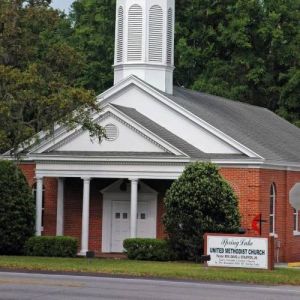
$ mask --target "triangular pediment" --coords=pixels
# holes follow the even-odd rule
[[[103,189],[101,191],[102,194],[108,194],[115,193],[113,194],[120,193],[131,193],[131,189],[130,180],[126,179],[122,179],[115,181],[115,182]],[[144,183],[145,182],[140,181],[139,184],[139,194],[147,193],[148,194],[157,194],[157,191],[156,191]]]
[[[94,121],[104,127],[108,126],[109,132],[114,134],[113,138],[103,138],[101,142],[95,140],[91,140],[88,132],[83,131],[79,128],[70,132],[60,127],[53,137],[48,138],[37,146],[32,148],[29,154],[49,154],[62,155],[66,157],[78,156],[82,157],[89,156],[117,156],[130,157],[141,156],[145,157],[149,156],[153,157],[160,156],[160,158],[168,157],[189,158],[202,160],[235,158],[242,159],[249,157],[257,157],[253,152],[223,133],[220,129],[214,128],[205,122],[176,104],[164,94],[132,75],[122,82],[114,86],[99,96],[98,100],[102,107],[102,113],[94,117]]]

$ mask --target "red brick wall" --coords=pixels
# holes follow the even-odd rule
[[[81,179],[66,179],[65,182],[65,202],[64,207],[65,211],[64,228],[64,234],[70,236],[76,237],[80,243],[81,239],[82,213],[83,183]],[[101,188],[103,188],[101,182],[98,180],[91,180],[90,203],[90,210],[89,233],[89,250],[94,251],[96,254],[101,252],[102,223],[102,196],[100,192]]]
[[[35,182],[35,164],[29,163],[28,164],[24,163],[22,164],[19,165],[19,166],[27,180],[29,185],[32,187]]]
[[[227,168],[221,168],[220,173],[233,188],[239,200],[239,205],[240,211],[242,218],[242,226],[246,229],[249,234],[256,234],[251,228],[252,221],[257,214],[260,213],[260,173],[259,169],[249,169]]]
[[[245,169],[223,168],[219,171],[225,179],[231,184],[239,198],[239,204],[242,217],[242,226],[247,228],[249,234],[256,234],[251,229],[251,224],[253,219],[257,214],[262,213],[262,218],[267,221],[262,228],[262,236],[268,236],[270,228],[269,220],[270,208],[270,189],[273,182],[276,187],[276,220],[275,231],[277,235],[275,239],[275,259],[278,255],[279,261],[291,262],[300,260],[300,236],[293,236],[293,209],[289,203],[289,192],[295,183],[300,181],[300,172],[259,169]],[[276,247],[278,241],[280,242],[279,253]]]
[[[48,236],[55,236],[56,234],[56,221],[57,199],[57,179],[55,178],[44,178],[44,186],[45,190],[44,195],[44,222],[43,220],[44,226],[43,233],[41,234]]]
[[[300,236],[294,236],[293,234],[293,230],[292,230],[294,226],[293,221],[293,213],[294,211],[288,201],[286,201],[286,209],[287,217],[283,222],[283,226],[285,222],[285,224],[286,232],[285,230],[286,236],[286,242],[285,255],[284,259],[287,261],[291,262],[300,261]],[[288,172],[286,177],[287,191],[287,199],[288,199],[289,192],[291,189],[295,184],[295,183],[300,182],[300,172],[295,172],[289,171],[291,172]]]
[[[288,201],[288,195],[290,190],[296,182],[300,182],[300,172],[239,168],[221,168],[220,172],[223,177],[228,181],[235,191],[239,199],[239,205],[242,217],[242,226],[247,229],[249,234],[255,234],[250,227],[253,219],[257,214],[262,213],[263,219],[267,221],[263,226],[263,236],[269,236],[269,231],[270,187],[273,182],[276,186],[276,234],[279,236],[275,239],[281,242],[281,246],[279,254],[280,261],[300,261],[300,236],[293,236],[293,210]],[[81,235],[82,198],[83,184],[81,179],[65,179],[65,207],[64,234],[76,237],[80,243]],[[114,180],[103,180],[93,179],[91,183],[90,214],[90,237],[89,248],[97,253],[101,253],[102,219],[102,202],[101,189],[110,184]],[[57,180],[54,178],[45,178],[44,182],[45,190],[45,198],[44,235],[55,235],[56,231],[56,208]],[[159,192],[157,210],[157,238],[164,238],[165,234],[162,222],[162,218],[164,211],[163,204],[163,200],[165,189],[170,184],[162,181],[145,182]],[[35,164],[21,164],[21,168],[31,186],[34,184],[35,168]]]
[[[157,238],[159,239],[163,239],[167,236],[166,235],[163,223],[164,206],[163,199],[164,195],[159,194],[158,196],[157,207]]]

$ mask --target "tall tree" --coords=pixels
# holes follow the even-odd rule
[[[49,132],[56,123],[64,124],[71,128],[80,125],[89,130],[93,136],[103,136],[102,127],[92,123],[91,114],[99,110],[93,91],[82,88],[80,84],[80,77],[85,66],[85,58],[71,46],[69,39],[73,31],[70,21],[60,12],[49,7],[49,1],[33,0],[29,1],[13,0],[1,0],[0,5],[0,23],[5,25],[1,33],[0,47],[0,152],[12,148],[12,154],[17,155],[20,146],[24,146],[26,141],[42,129]]]
[[[300,0],[214,0],[177,0],[176,64],[177,68],[175,77],[178,84],[233,99],[266,107],[275,111],[295,123],[300,119],[299,103],[298,99],[299,91],[299,70]]]
[[[75,47],[85,55],[87,59],[87,63],[83,78],[82,79],[82,84],[88,88],[93,89],[98,93],[103,91],[112,85],[113,77],[112,67],[114,55],[114,39],[115,17],[115,0],[76,0],[72,6],[70,17],[74,26],[73,42]]]

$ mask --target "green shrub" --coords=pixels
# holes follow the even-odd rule
[[[174,255],[173,255],[170,247],[168,241],[164,240],[136,238],[134,239],[128,239],[124,240],[123,245],[127,255],[129,259],[136,260],[161,261],[169,261],[174,259]]]
[[[25,247],[25,255],[30,256],[35,256],[56,257],[75,257],[77,253],[78,242],[75,238],[69,237],[32,237],[26,242]]]
[[[15,163],[7,161],[0,161],[0,255],[9,255],[20,254],[23,250],[25,241],[34,234],[35,216],[35,204],[31,190],[22,172],[17,167]]]
[[[167,192],[164,202],[165,206],[164,225],[169,237],[172,249],[177,254],[180,259],[198,261],[203,253],[203,236],[205,232],[226,233],[237,233],[240,226],[240,217],[237,198],[229,185],[220,175],[217,168],[214,164],[197,162],[188,165],[179,179],[175,181]]]

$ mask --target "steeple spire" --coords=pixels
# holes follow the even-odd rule
[[[117,0],[116,19],[115,51],[114,74],[114,80],[115,84],[124,79],[130,75],[135,75],[153,86],[164,92],[171,94],[173,93],[174,50],[174,32],[175,10],[175,0]]]

